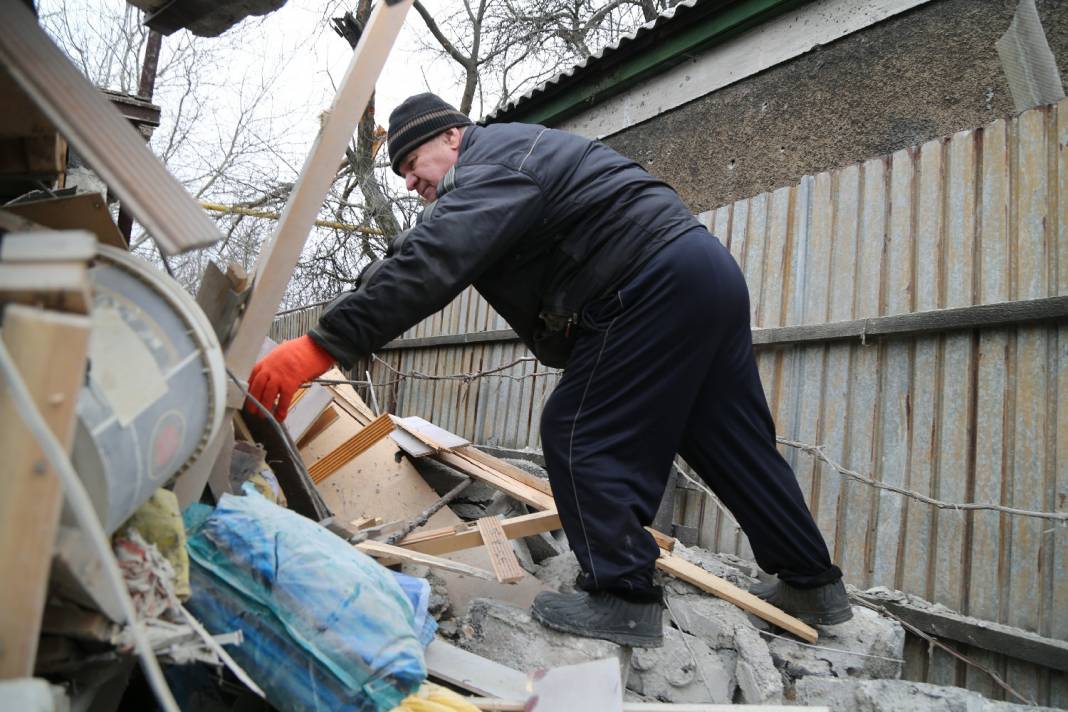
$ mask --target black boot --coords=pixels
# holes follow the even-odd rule
[[[776,579],[772,581],[758,583],[749,589],[751,593],[809,625],[831,625],[843,623],[852,618],[852,610],[844,585],[840,579],[832,583],[808,589],[798,588]]]
[[[549,628],[563,632],[581,636],[602,639],[622,645],[648,648],[661,647],[663,639],[661,604],[657,602],[630,602],[611,593],[601,591],[593,592],[580,591],[572,593],[543,592],[538,594],[532,605],[531,612],[534,619]]]

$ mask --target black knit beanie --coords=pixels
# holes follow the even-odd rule
[[[402,161],[408,153],[428,140],[452,127],[469,125],[473,122],[465,115],[433,93],[423,93],[409,97],[393,110],[389,117],[388,148],[392,169],[397,175],[401,175],[399,168]]]

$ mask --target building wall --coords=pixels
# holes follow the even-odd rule
[[[796,182],[799,178],[899,150],[958,130],[974,128],[1014,113],[1014,106],[994,43],[1010,25],[1016,6],[1015,0],[941,0],[920,6],[604,139],[607,143],[672,184],[695,213]],[[1068,68],[1068,4],[1060,0],[1036,0],[1048,41],[1061,69]]]

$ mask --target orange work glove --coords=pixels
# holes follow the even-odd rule
[[[273,413],[278,421],[284,420],[295,393],[304,383],[321,375],[335,364],[333,357],[306,335],[296,339],[286,341],[280,344],[253,367],[249,380],[249,391],[252,396]],[[252,402],[245,406],[249,412],[263,416]]]

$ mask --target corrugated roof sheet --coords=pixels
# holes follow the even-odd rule
[[[579,74],[602,63],[629,55],[634,46],[653,33],[661,31],[676,19],[681,23],[690,12],[699,5],[721,7],[730,3],[716,0],[683,0],[676,5],[665,10],[653,20],[644,24],[595,52],[581,61],[525,93],[521,96],[484,117],[484,121],[491,123],[512,112],[525,103],[577,78]]]

